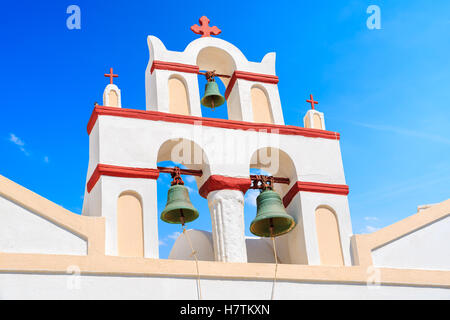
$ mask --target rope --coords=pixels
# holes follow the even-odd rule
[[[278,260],[276,250],[275,237],[272,236],[271,239],[272,237],[273,248],[275,260],[275,271],[273,283],[272,288],[271,300],[274,300],[275,286],[277,278]]]
[[[202,300],[202,295],[200,281],[200,277],[198,260],[197,253],[194,249],[190,238],[183,224],[183,233],[188,241],[189,244],[191,248],[192,252],[191,251],[191,256],[194,256],[195,261],[196,265],[197,277],[197,283],[198,299],[201,300]]]

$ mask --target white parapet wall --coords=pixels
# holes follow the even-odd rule
[[[150,277],[116,276],[88,276],[69,273],[71,274],[58,275],[0,274],[0,299],[139,299],[198,300],[196,278]],[[304,282],[278,281],[275,288],[274,298],[286,300],[326,299],[450,299],[450,289],[400,286],[369,286],[365,285]],[[208,300],[270,300],[272,289],[272,281],[260,281],[217,279],[201,279],[200,283],[203,299]]]
[[[450,216],[447,216],[400,238],[377,249],[372,252],[374,266],[379,267],[410,269],[445,270],[450,270]]]
[[[83,239],[69,231],[62,228],[15,203],[10,200],[3,198],[0,194],[0,252],[35,254],[33,253],[48,254],[79,255],[87,255],[87,242]]]

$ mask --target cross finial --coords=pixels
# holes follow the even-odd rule
[[[194,33],[203,35],[201,36],[203,37],[209,37],[212,35],[218,35],[222,32],[221,31],[218,27],[215,26],[211,27],[209,25],[210,20],[205,16],[202,16],[199,20],[199,22],[201,26],[199,26],[196,24],[192,26],[191,25],[191,29]]]
[[[113,84],[113,78],[115,78],[119,77],[118,75],[113,73],[113,68],[110,68],[110,74],[106,74],[103,76],[111,78],[110,79],[110,84]]]
[[[319,103],[316,101],[314,101],[313,96],[314,95],[310,94],[310,100],[307,100],[305,101],[311,104],[312,111],[313,110],[315,109],[314,105]]]

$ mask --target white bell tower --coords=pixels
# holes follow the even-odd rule
[[[251,62],[234,44],[210,36],[220,33],[218,27],[208,27],[209,19],[201,17],[200,26],[193,26],[193,30],[203,36],[188,44],[183,52],[169,51],[159,38],[148,36],[149,60],[145,73],[147,110],[122,109],[120,89],[111,82],[116,77],[112,69],[108,76],[111,83],[105,89],[103,106],[96,106],[89,122],[90,155],[83,215],[106,217],[106,255],[158,258],[158,242],[157,180],[161,171],[160,162],[169,161],[182,164],[188,169],[199,173],[196,180],[200,196],[208,200],[209,212],[200,212],[200,215],[211,215],[211,241],[208,245],[197,243],[198,247],[212,247],[214,261],[244,263],[253,261],[251,249],[247,249],[244,216],[255,212],[244,212],[245,195],[252,185],[251,170],[258,169],[266,171],[276,179],[274,190],[279,193],[287,212],[298,224],[291,232],[277,238],[280,261],[284,263],[318,265],[351,265],[350,242],[352,231],[347,196],[350,190],[346,184],[340,148],[340,133],[326,131],[323,114],[314,109],[315,102],[311,94],[312,109],[304,117],[304,126],[285,125],[275,69],[275,53],[267,53],[260,62]],[[227,99],[228,119],[203,118],[198,77],[206,72],[217,72],[217,80],[222,81],[226,88],[221,94]],[[179,255],[173,259],[184,260]]]

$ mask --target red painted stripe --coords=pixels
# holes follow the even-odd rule
[[[97,109],[99,107],[94,107],[94,109],[88,122],[87,129],[88,135],[90,135],[98,119],[99,114],[100,114]]]
[[[155,121],[160,121],[204,126],[247,131],[249,130],[262,131],[284,135],[296,135],[314,138],[321,138],[335,140],[340,140],[340,134],[335,132],[285,125],[265,124],[231,120],[217,119],[180,115],[165,113],[154,111],[148,111],[110,107],[95,107],[88,124],[87,130],[89,135],[90,134],[99,116],[110,116],[148,120]]]
[[[280,79],[276,76],[272,75],[260,74],[253,73],[241,71],[235,71],[233,74],[231,79],[227,87],[225,94],[225,97],[227,100],[232,91],[234,86],[237,79],[241,79],[250,81],[266,83],[273,84],[278,84],[279,80]]]
[[[103,176],[109,176],[129,178],[133,178],[158,179],[160,170],[156,169],[138,168],[98,164],[87,184],[87,191],[90,193],[102,175]],[[237,190],[241,191],[245,194],[251,185],[251,178],[241,178],[229,177],[218,175],[211,175],[208,179],[200,188],[199,193],[202,197],[206,198],[210,192],[221,190]],[[286,208],[299,191],[344,195],[349,195],[349,187],[346,185],[339,185],[297,181],[282,200]]]
[[[98,164],[87,184],[87,190],[89,194],[100,178],[102,176],[109,176],[129,178],[139,178],[152,179],[156,180],[159,176],[159,170],[157,169],[134,168],[130,167],[113,166],[112,165]]]
[[[199,191],[199,193],[202,197],[207,198],[208,194],[211,192],[219,190],[236,190],[241,191],[245,194],[251,185],[251,178],[240,178],[228,177],[217,175],[211,175],[208,179],[202,186]]]
[[[322,183],[306,182],[297,181],[288,192],[283,199],[284,206],[287,207],[293,199],[298,192],[302,191],[307,192],[324,193],[328,194],[345,195],[345,196],[349,194],[349,187],[346,185],[326,184]]]
[[[178,63],[170,62],[166,62],[155,60],[152,65],[150,72],[152,74],[155,69],[162,70],[168,70],[182,72],[199,74],[198,73],[200,70],[198,66],[193,65],[189,65]]]

